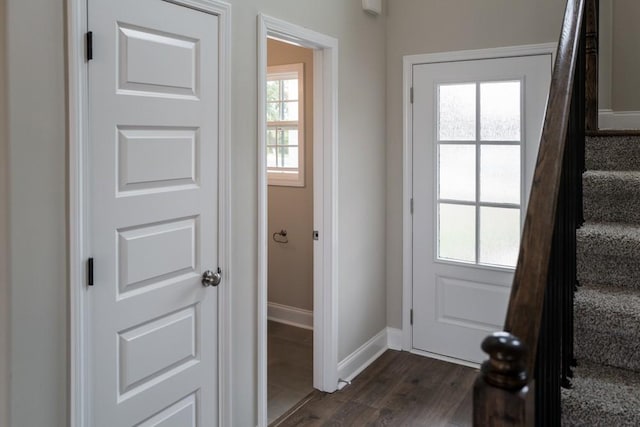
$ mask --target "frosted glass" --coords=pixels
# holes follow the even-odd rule
[[[480,102],[481,106],[480,117],[481,140],[502,141],[520,141],[521,137],[521,105],[520,98],[521,94],[520,89],[521,85],[521,81],[511,81],[509,82],[501,82],[481,83],[480,88]]]
[[[520,209],[485,207],[481,207],[480,212],[480,264],[487,264],[510,267],[515,267],[518,255],[520,235]]]
[[[469,140],[474,141],[476,138],[476,83],[469,84],[439,85],[438,125],[439,140],[446,141],[465,141]]]
[[[299,87],[298,80],[296,79],[292,79],[288,80],[282,80],[283,90],[283,100],[299,100],[299,95],[298,91]]]
[[[476,225],[475,216],[476,211],[474,206],[468,206],[449,204],[439,204],[438,254],[438,259],[443,259],[475,263],[475,229]]]
[[[481,145],[480,186],[480,198],[483,202],[520,204],[521,188],[521,155],[520,146]]]
[[[447,145],[439,145],[439,178],[438,182],[439,190],[439,197],[443,199],[469,201],[475,201],[476,195],[476,149],[475,145]]]
[[[298,148],[284,147],[282,148],[278,148],[279,158],[280,156],[280,162],[279,166],[287,168],[298,168],[299,159],[298,154]]]

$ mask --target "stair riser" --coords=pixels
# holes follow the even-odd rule
[[[630,171],[640,171],[640,138],[636,136],[622,137],[588,137],[586,143],[585,152],[586,170],[607,170]]]
[[[599,411],[593,408],[577,408],[572,411],[563,410],[561,423],[563,427],[637,427],[640,420],[632,415],[622,414],[609,414],[604,411]]]
[[[640,290],[640,259],[633,257],[623,257],[580,252],[580,249],[578,252],[578,278],[580,282],[603,285],[612,285],[636,290]]]
[[[575,344],[574,346],[575,356],[580,360],[586,359],[592,362],[629,370],[640,371],[640,340],[632,334],[616,335],[606,330],[606,325],[602,325],[597,329],[580,325],[576,325],[575,332]]]
[[[640,224],[640,183],[621,180],[614,180],[606,182],[589,177],[585,177],[583,182],[584,194],[583,203],[585,220],[593,222],[620,222],[630,224]]]

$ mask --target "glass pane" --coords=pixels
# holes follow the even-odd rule
[[[485,207],[480,207],[480,263],[510,267],[515,267],[518,254],[520,235],[520,209]]]
[[[278,150],[280,162],[280,167],[291,168],[298,168],[298,147],[279,147]]]
[[[267,105],[267,121],[280,121],[280,110],[281,104],[278,102],[268,102]]]
[[[298,79],[291,79],[282,81],[283,87],[283,100],[298,100],[299,98],[298,87],[299,89]]]
[[[282,108],[283,108],[281,120],[286,121],[298,121],[298,101],[293,101],[291,102],[286,102],[282,103]]]
[[[271,128],[267,130],[267,145],[276,145],[277,141],[277,129],[273,128]]]
[[[278,166],[277,164],[276,149],[275,147],[267,147],[267,167],[270,168],[274,168]]]
[[[295,145],[295,146],[299,145],[298,130],[289,128],[285,128],[280,130],[280,140],[278,143],[281,145]]]
[[[474,206],[465,206],[449,204],[439,204],[439,211],[438,250],[438,258],[468,262],[475,262],[475,232],[476,220],[475,213],[476,211]]]
[[[480,197],[483,202],[520,204],[521,180],[521,155],[520,146],[481,145]]]
[[[278,101],[280,97],[279,88],[279,81],[275,80],[271,81],[267,81],[267,101]]]
[[[439,198],[444,199],[471,201],[475,201],[476,195],[476,149],[475,145],[468,145],[439,145]]]
[[[471,84],[439,85],[439,104],[438,109],[439,139],[444,140],[456,141],[461,140],[476,140],[476,83]]]
[[[514,141],[520,141],[521,137],[521,110],[520,93],[521,81],[511,81],[509,82],[500,82],[482,83],[480,86],[481,108],[480,123],[481,121],[481,140]]]

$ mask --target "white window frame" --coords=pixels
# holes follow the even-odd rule
[[[298,168],[267,167],[268,185],[275,186],[282,186],[305,187],[305,155],[304,100],[304,63],[291,64],[274,66],[267,67],[267,81],[282,80],[296,77],[298,80],[298,121],[267,121],[267,130],[273,127],[297,127],[298,131]]]

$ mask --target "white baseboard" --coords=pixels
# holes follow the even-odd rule
[[[269,302],[267,316],[268,320],[274,321],[280,323],[286,324],[297,327],[312,330],[313,328],[313,311],[298,308],[275,303]]]
[[[640,129],[640,111],[615,111],[607,109],[603,109],[599,111],[599,118],[598,127],[601,129]]]
[[[394,328],[387,327],[387,345],[388,349],[394,350],[398,350],[398,351],[402,350],[403,334],[402,330]]]
[[[385,328],[356,350],[344,359],[338,365],[338,375],[339,379],[349,382],[353,380],[357,375],[365,369],[387,350],[387,328]]]

